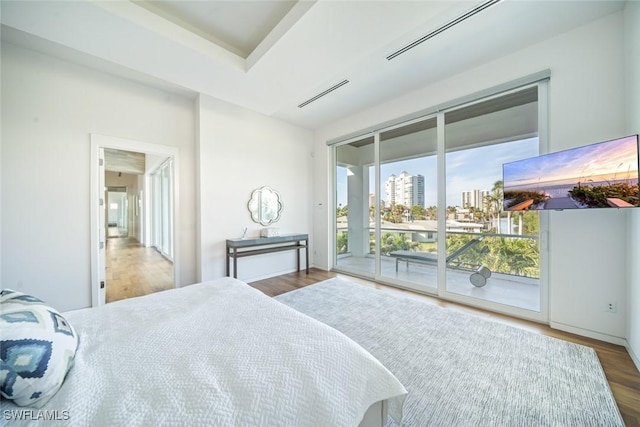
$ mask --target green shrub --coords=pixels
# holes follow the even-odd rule
[[[617,198],[636,206],[638,205],[640,188],[639,184],[620,183],[597,186],[575,186],[569,193],[573,199],[589,207],[608,207],[607,198]]]

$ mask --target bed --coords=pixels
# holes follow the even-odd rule
[[[367,352],[341,333],[274,300],[236,279],[225,278],[108,304],[104,306],[61,313],[77,334],[78,344],[72,366],[58,391],[38,408],[20,406],[4,398],[0,405],[3,419],[27,425],[45,416],[57,420],[61,425],[130,426],[155,425],[262,426],[332,426],[385,425],[387,415],[400,423],[406,390],[388,370]]]

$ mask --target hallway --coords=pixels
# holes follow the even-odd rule
[[[173,288],[173,264],[154,249],[142,246],[138,241],[130,237],[107,239],[106,252],[106,303],[128,298],[135,297]]]

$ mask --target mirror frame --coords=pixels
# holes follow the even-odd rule
[[[255,222],[260,224],[266,226],[278,221],[280,219],[283,206],[279,193],[268,186],[264,186],[253,191],[247,207],[251,215],[251,219]]]

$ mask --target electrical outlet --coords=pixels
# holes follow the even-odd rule
[[[605,307],[605,311],[612,313],[618,312],[617,311],[617,303],[615,302],[608,302]]]

